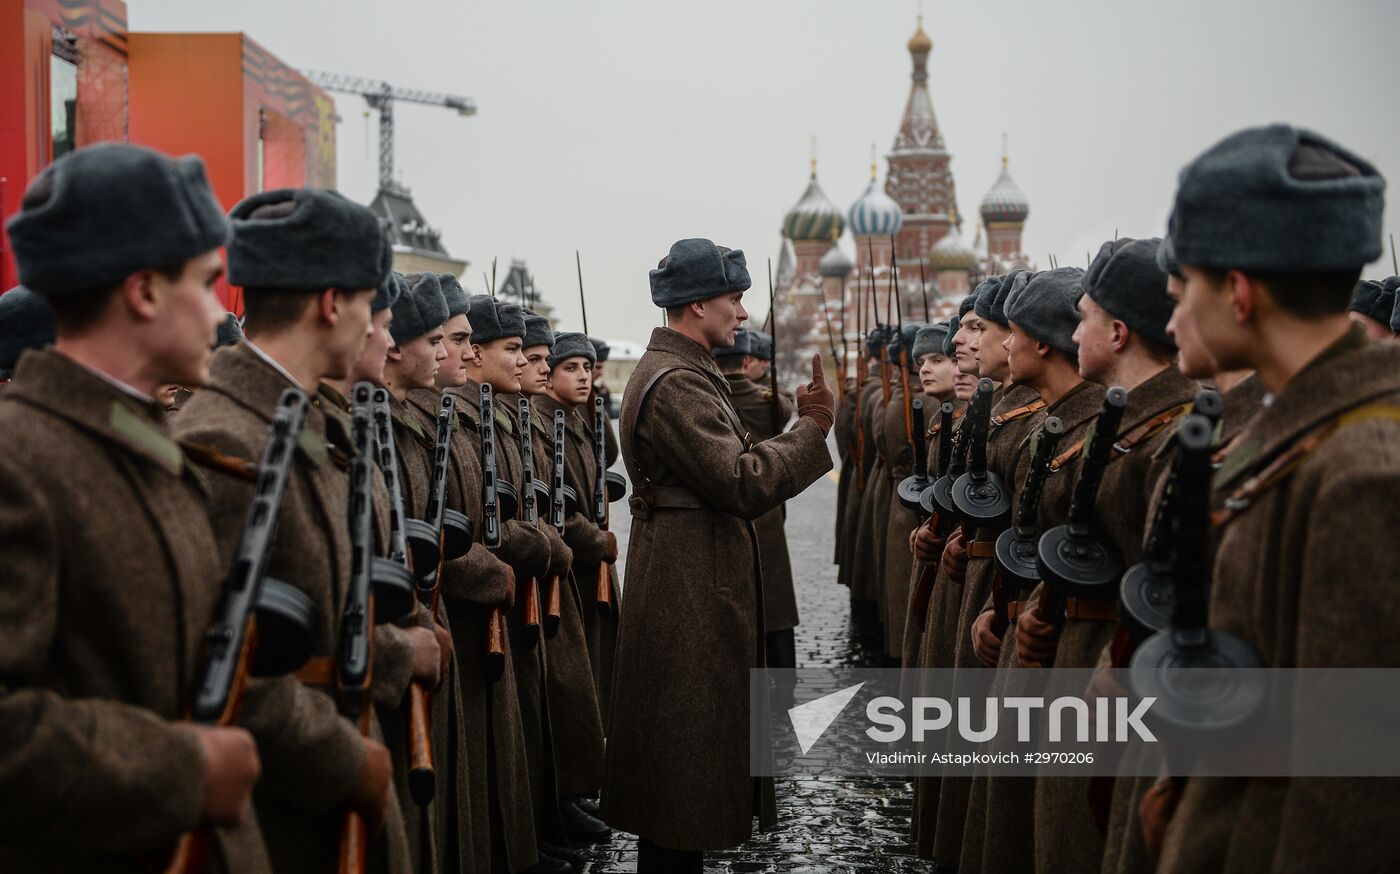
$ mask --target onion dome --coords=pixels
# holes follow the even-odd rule
[[[995,222],[1024,222],[1028,216],[1030,207],[1026,196],[1011,178],[1008,168],[1008,158],[1004,152],[1002,160],[1002,170],[998,178],[981,203],[980,212],[984,222],[989,224]]]
[[[849,225],[853,234],[860,236],[887,236],[898,233],[903,225],[903,213],[899,204],[887,195],[878,185],[876,164],[872,161],[870,182],[864,193],[850,208],[848,213]]]
[[[854,264],[852,260],[833,239],[832,247],[820,258],[818,265],[818,271],[822,277],[837,278],[844,278],[850,275],[854,268]]]
[[[929,264],[937,270],[955,270],[970,271],[976,266],[978,259],[977,252],[962,239],[955,215],[954,222],[929,254]]]
[[[840,235],[844,227],[844,221],[840,210],[824,193],[817,180],[815,159],[813,159],[811,179],[807,188],[798,202],[787,214],[783,223],[783,235],[792,241],[824,241]]]
[[[922,26],[922,15],[919,15],[916,32],[911,38],[908,44],[908,50],[912,53],[927,53],[931,51],[933,47],[932,39],[925,32]]]

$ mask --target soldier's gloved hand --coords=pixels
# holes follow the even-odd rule
[[[961,584],[965,581],[968,559],[968,549],[963,531],[960,527],[954,529],[947,539],[942,555],[942,567],[951,579]]]
[[[931,519],[915,530],[911,539],[914,557],[927,565],[939,561],[945,546],[945,542],[931,524]]]
[[[608,563],[615,563],[619,554],[618,542],[615,534],[610,531],[604,532],[605,538],[604,562]]]
[[[799,385],[796,390],[797,416],[810,418],[820,427],[824,435],[829,432],[834,423],[834,395],[824,380],[824,371],[820,355],[814,354],[812,360],[812,381],[805,385]]]
[[[502,526],[502,543],[497,556],[514,568],[519,576],[526,576],[538,579],[544,576],[549,570],[551,555],[550,540],[540,527],[521,521],[511,521]]]
[[[365,752],[365,761],[357,781],[346,799],[346,803],[363,817],[371,835],[376,835],[383,829],[392,783],[392,766],[389,752],[383,744],[366,736],[363,740]]]
[[[555,577],[563,577],[567,574],[573,559],[573,552],[564,542],[556,529],[541,520],[540,526],[549,541],[550,555],[549,565],[545,574],[538,579],[545,580]]]
[[[436,688],[442,676],[443,664],[442,652],[435,630],[419,626],[407,629],[406,633],[411,642],[413,655],[413,679],[420,682],[429,688]]]
[[[1038,605],[1019,615],[1016,625],[1016,642],[1018,659],[1023,667],[1051,667],[1054,659],[1059,633],[1054,624],[1046,621]]]
[[[972,628],[972,637],[974,653],[984,667],[995,668],[998,663],[1003,640],[992,631],[992,622],[995,612],[988,610],[981,613],[976,619]]]
[[[204,772],[200,813],[200,823],[219,826],[233,826],[243,821],[250,808],[252,791],[260,776],[261,766],[255,741],[247,730],[237,727],[210,727],[183,723],[176,726],[177,730],[192,735],[199,743],[204,765]]]

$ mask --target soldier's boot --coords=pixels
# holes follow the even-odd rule
[[[575,798],[562,798],[559,804],[560,814],[570,841],[576,844],[590,844],[608,840],[611,836],[611,829],[607,824],[584,811],[577,803]]]

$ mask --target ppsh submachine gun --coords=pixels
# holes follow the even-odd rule
[[[303,592],[267,576],[286,490],[308,407],[308,397],[298,389],[287,389],[279,398],[255,476],[253,490],[213,622],[205,634],[203,660],[195,679],[188,720],[203,726],[229,726],[236,722],[249,678],[280,676],[297,671],[309,659],[317,616],[316,606]],[[208,827],[199,827],[181,838],[166,870],[172,874],[197,874],[208,869],[212,835]]]
[[[1031,465],[1019,499],[1013,525],[1001,532],[995,543],[996,574],[992,586],[994,611],[991,630],[999,636],[1006,631],[1010,621],[1009,605],[1018,600],[1021,593],[1031,591],[1040,579],[1036,558],[1040,534],[1036,517],[1046,481],[1049,477],[1056,447],[1065,430],[1061,419],[1048,415],[1031,440]]]
[[[521,455],[524,489],[520,499],[523,520],[532,526],[539,520],[539,504],[548,502],[552,499],[547,485],[535,479],[534,447],[532,435],[531,406],[528,399],[522,396],[517,399],[516,417],[519,446]],[[532,646],[537,645],[544,634],[540,581],[532,578],[525,582],[524,599],[524,617],[528,640]]]
[[[495,446],[494,399],[491,386],[484,383],[480,386],[481,450],[483,519],[483,544],[494,552],[502,545],[502,525],[515,517],[517,502],[515,489],[510,482],[499,478]],[[487,631],[487,676],[493,682],[501,679],[504,674],[507,647],[506,638],[506,610],[497,606],[490,614]]]
[[[597,472],[594,486],[593,513],[595,523],[605,531],[609,529],[610,513],[610,503],[624,499],[626,492],[626,480],[620,475],[608,470],[605,439],[608,422],[603,400],[595,396],[594,403],[594,453]],[[613,564],[604,561],[599,566],[595,589],[595,603],[599,612],[605,614],[614,610],[611,576]]]

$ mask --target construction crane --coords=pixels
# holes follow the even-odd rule
[[[381,190],[392,187],[394,159],[393,154],[394,127],[393,104],[399,101],[456,109],[460,116],[476,115],[477,105],[471,98],[422,90],[395,87],[384,81],[367,79],[348,75],[310,70],[301,70],[302,74],[313,83],[327,90],[363,96],[371,108],[379,111],[379,186]]]

